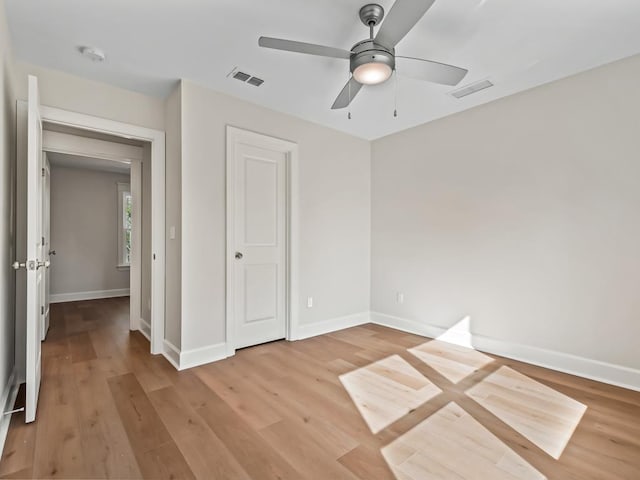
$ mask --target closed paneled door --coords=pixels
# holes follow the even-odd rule
[[[238,142],[235,149],[234,168],[235,197],[234,201],[235,251],[230,253],[234,256],[234,275],[235,349],[283,338],[286,333],[286,154],[261,147]]]

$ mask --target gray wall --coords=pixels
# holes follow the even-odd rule
[[[183,81],[181,105],[182,130],[181,163],[182,187],[181,197],[182,207],[182,350],[188,350],[225,341],[225,302],[226,198],[225,194],[226,126],[231,125],[295,142],[299,144],[299,298],[295,299],[300,311],[299,324],[308,324],[369,310],[370,222],[370,143],[343,133],[283,114]],[[306,296],[314,297],[313,309],[306,309]]]
[[[15,100],[13,85],[13,69],[7,25],[5,15],[4,1],[0,0],[0,223],[0,399],[4,393],[15,362],[14,344],[15,336],[15,318],[14,314],[15,294],[15,273],[10,264],[15,260],[14,246],[15,242],[15,208],[14,204],[15,188]]]
[[[469,314],[472,332],[497,339],[558,351],[630,367],[639,368],[638,341],[640,337],[640,252],[640,96],[636,87],[640,76],[640,55],[375,141],[372,148],[372,310],[446,328]],[[404,292],[404,304],[396,304],[396,292]]]
[[[166,144],[166,272],[165,280],[166,298],[165,338],[175,346],[181,346],[181,272],[182,268],[181,255],[181,194],[181,147],[181,89],[179,84],[168,97],[165,104]],[[175,238],[171,239],[169,233],[172,226],[175,230]]]
[[[117,232],[118,206],[117,183],[129,183],[129,176],[86,169],[53,167],[51,171],[51,246],[58,254],[52,257],[51,280],[51,295],[129,288],[129,269],[120,270],[116,269],[118,241]]]
[[[142,174],[142,190],[141,194],[142,202],[141,211],[142,215],[141,222],[142,233],[141,252],[141,260],[140,264],[141,272],[141,284],[140,295],[141,317],[146,323],[150,323],[151,319],[151,278],[152,256],[151,219],[151,204],[152,192],[151,194],[152,180],[151,151],[150,144],[146,143],[143,147]]]

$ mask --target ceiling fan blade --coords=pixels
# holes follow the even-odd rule
[[[343,88],[339,95],[338,95],[331,108],[334,109],[339,109],[347,107],[358,93],[362,86],[359,82],[352,78],[350,79]]]
[[[450,65],[428,60],[409,57],[396,56],[396,68],[398,73],[405,76],[418,79],[446,85],[455,86],[463,79],[468,72],[466,69]]]
[[[375,38],[376,42],[388,48],[394,48],[415,25],[423,16],[436,0],[396,0],[383,22]]]
[[[337,48],[308,43],[262,36],[259,39],[259,46],[274,49],[320,56],[338,58],[349,59],[351,55],[350,51]]]

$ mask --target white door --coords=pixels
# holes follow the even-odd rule
[[[50,266],[51,255],[56,253],[51,250],[50,235],[50,165],[46,153],[43,151],[42,184],[42,239],[43,243],[42,248],[43,256]],[[45,339],[49,328],[50,316],[49,317],[50,305],[50,268],[46,267],[42,284],[42,296],[44,307],[44,314],[41,319],[41,340]]]
[[[229,254],[233,256],[234,280],[234,347],[239,348],[284,338],[286,334],[286,288],[287,284],[286,271],[286,153],[243,143],[237,143],[234,150],[233,169],[234,211],[233,215],[235,247]]]
[[[42,124],[40,115],[38,86],[36,77],[29,76],[28,81],[27,176],[27,217],[26,278],[26,394],[25,417],[27,423],[35,420],[41,374],[41,319],[44,314],[43,283],[47,264],[43,250],[42,233],[42,199],[43,183]]]

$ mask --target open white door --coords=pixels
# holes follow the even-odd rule
[[[27,209],[26,260],[25,264],[26,272],[26,394],[25,417],[26,422],[31,422],[35,420],[41,376],[41,343],[42,327],[41,320],[44,314],[43,281],[48,263],[44,261],[45,256],[42,232],[43,183],[42,124],[40,113],[39,96],[37,78],[29,75],[28,82],[28,116],[27,139]]]

